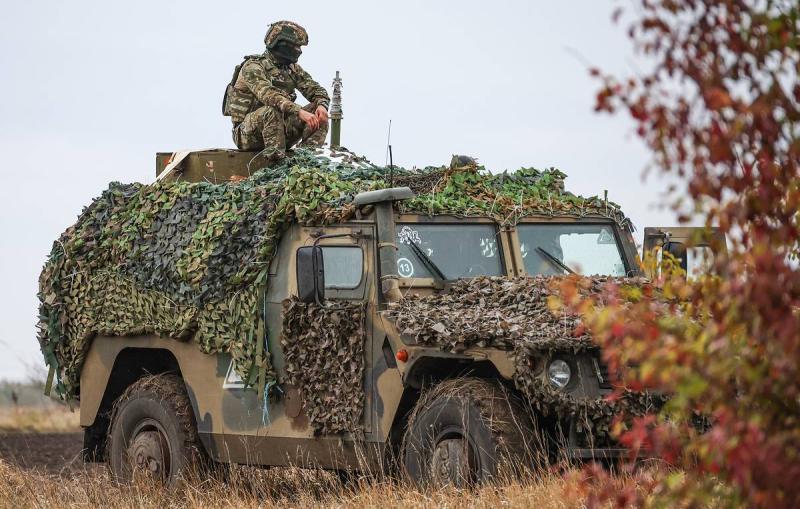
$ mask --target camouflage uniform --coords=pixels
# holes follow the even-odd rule
[[[308,36],[303,28],[291,21],[279,21],[270,26],[264,40],[268,50],[263,54],[248,56],[241,66],[237,68],[234,79],[227,89],[223,107],[223,114],[231,116],[233,123],[233,138],[239,150],[265,150],[265,157],[277,159],[285,155],[285,151],[301,140],[303,145],[318,146],[324,144],[328,129],[327,123],[322,123],[316,131],[312,131],[299,117],[300,106],[295,103],[297,89],[311,103],[302,109],[313,114],[320,105],[328,109],[329,97],[326,90],[316,82],[295,62],[301,53],[300,46],[308,45]],[[280,51],[281,44],[291,44],[295,52],[288,61]]]
[[[239,119],[233,116],[233,139],[239,149],[246,150],[259,150],[263,148],[267,157],[282,157],[286,150],[302,139],[303,145],[319,146],[325,143],[328,130],[328,123],[324,123],[313,133],[299,117],[300,106],[294,102],[296,98],[295,90],[299,90],[310,103],[302,109],[312,113],[320,106],[328,108],[329,98],[326,90],[312,79],[310,75],[297,64],[279,66],[272,55],[267,52],[257,57],[248,59],[242,68],[234,87],[238,92],[249,92],[256,97],[250,112]]]

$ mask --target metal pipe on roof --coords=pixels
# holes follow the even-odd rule
[[[330,106],[331,130],[331,139],[330,144],[331,148],[337,148],[341,146],[340,142],[341,136],[341,122],[343,117],[341,89],[342,89],[342,80],[340,77],[340,72],[336,70],[336,75],[333,81],[333,85],[332,101]]]

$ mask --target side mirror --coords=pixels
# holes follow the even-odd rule
[[[298,298],[301,302],[308,303],[321,303],[324,299],[324,294],[325,282],[323,256],[322,247],[316,246],[307,246],[298,248],[296,254],[296,277],[298,294]]]
[[[678,260],[681,268],[684,271],[688,273],[687,252],[687,248],[683,243],[677,242],[668,242],[665,248],[667,252]]]

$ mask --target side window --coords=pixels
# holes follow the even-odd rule
[[[713,273],[714,253],[709,246],[687,247],[682,243],[678,242],[672,242],[670,246],[675,246],[668,251],[679,260],[681,264],[681,268],[686,271],[686,278],[693,279],[706,274]],[[661,275],[661,267],[664,256],[664,251],[663,247],[657,247],[655,250],[656,273],[659,278]]]
[[[690,279],[713,272],[714,254],[713,250],[707,246],[701,246],[699,247],[691,247],[687,249],[687,277]]]
[[[325,280],[325,288],[335,290],[345,290],[357,288],[361,284],[363,273],[363,261],[364,256],[361,248],[356,246],[322,246],[324,264]]]

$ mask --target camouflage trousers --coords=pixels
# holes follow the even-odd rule
[[[233,127],[233,139],[237,147],[241,150],[264,150],[264,157],[272,159],[277,159],[285,156],[286,151],[299,142],[304,146],[316,147],[324,144],[327,137],[328,127],[327,123],[322,124],[316,131],[312,131],[296,114],[290,113],[285,114],[275,108],[268,106],[262,106],[244,117],[243,121]],[[307,111],[313,113],[317,107],[311,103],[302,108]]]

